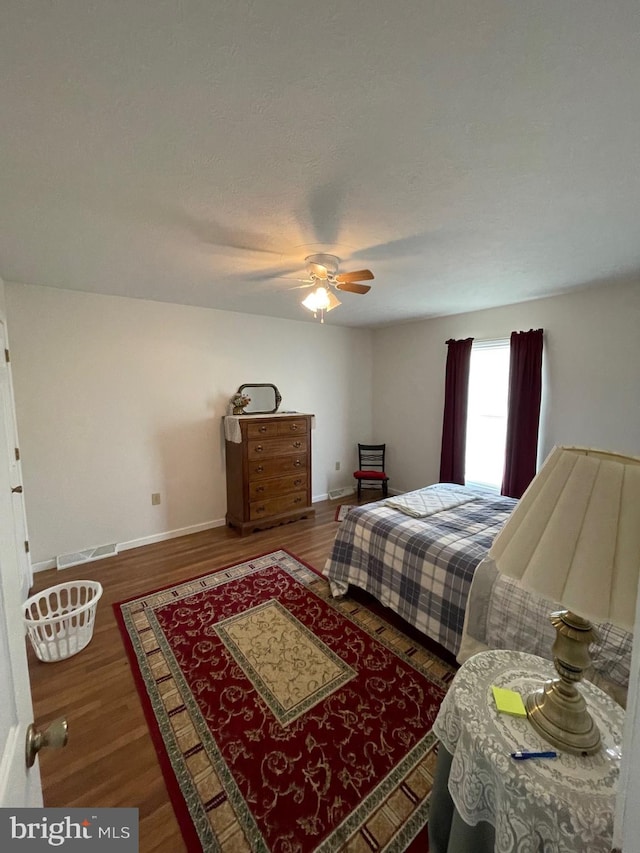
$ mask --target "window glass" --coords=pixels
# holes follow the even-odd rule
[[[500,490],[504,467],[506,436],[510,345],[508,340],[474,342],[471,354],[467,426],[465,484],[486,486]]]

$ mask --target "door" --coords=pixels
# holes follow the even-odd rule
[[[32,566],[29,554],[26,515],[22,485],[22,476],[11,372],[10,365],[5,356],[8,351],[6,329],[4,323],[0,317],[0,355],[1,359],[0,380],[2,387],[2,401],[6,430],[7,457],[10,468],[13,522],[16,540],[19,544],[18,555],[22,577],[22,600],[26,599],[33,582]]]
[[[25,527],[20,526],[20,511],[24,512],[21,492],[11,491],[21,484],[16,478],[16,453],[11,454],[9,448],[15,448],[15,418],[9,366],[4,357],[6,342],[5,326],[0,318],[0,471],[0,807],[43,806],[38,762],[28,771],[25,760],[26,731],[33,718],[28,672],[24,627],[22,622],[21,605],[31,581],[25,575]],[[19,496],[19,507],[14,501]]]

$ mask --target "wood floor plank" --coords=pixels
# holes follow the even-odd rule
[[[286,549],[319,570],[323,568],[339,525],[333,520],[339,501],[315,503],[316,517],[242,537],[230,529],[220,528],[125,551],[111,558],[60,571],[52,570],[36,574],[33,593],[64,581],[87,579],[99,580],[105,590],[97,608],[95,630],[91,643],[79,654],[67,660],[54,663],[41,663],[29,647],[29,667],[36,724],[41,728],[58,716],[65,716],[69,724],[69,741],[64,750],[42,750],[40,760],[45,805],[64,807],[99,807],[134,806],[140,810],[140,853],[181,853],[187,849],[176,821],[113,612],[113,603],[281,548]]]

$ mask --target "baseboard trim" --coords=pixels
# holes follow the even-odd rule
[[[186,527],[164,532],[118,544],[119,551],[140,547],[151,544],[196,533],[226,525],[223,518]]]
[[[55,558],[49,560],[41,561],[32,564],[31,568],[33,573],[34,574],[51,569],[55,569],[57,564]]]
[[[220,527],[225,525],[225,519],[221,518],[198,524],[132,540],[127,542],[117,543],[118,552],[135,548],[215,528]],[[40,572],[56,568],[56,557],[48,560],[38,562],[32,564],[32,570],[34,574]],[[328,493],[312,497],[312,503],[324,501],[328,499]]]
[[[225,525],[225,519],[221,518],[182,528],[172,530],[120,543],[117,544],[118,552],[140,547],[151,544],[219,527]],[[38,562],[32,564],[32,570],[34,574],[43,571],[56,568],[56,558]]]

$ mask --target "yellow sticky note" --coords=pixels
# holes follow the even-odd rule
[[[495,686],[492,686],[495,703],[498,711],[518,716],[526,717],[526,710],[521,695],[515,691]]]

